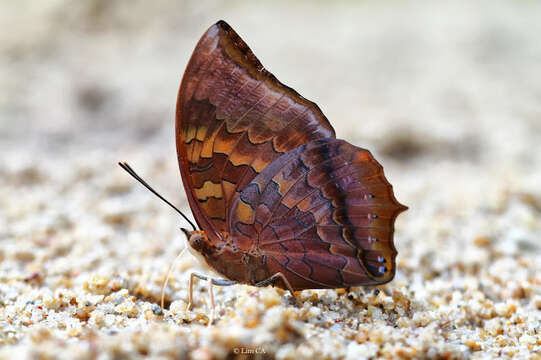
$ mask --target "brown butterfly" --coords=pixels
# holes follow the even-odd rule
[[[290,291],[293,297],[295,290],[346,287],[383,284],[394,278],[396,251],[393,242],[394,221],[398,214],[408,208],[397,202],[380,165],[368,151],[335,138],[335,131],[318,106],[279,81],[265,69],[247,45],[225,21],[219,21],[208,29],[197,44],[184,74],[178,95],[175,135],[181,176],[190,206],[200,230],[184,230],[191,248],[199,253],[210,266],[226,279],[209,279],[211,285],[229,285],[241,283],[257,286],[273,285]],[[195,273],[190,278],[189,308],[192,302],[193,277],[208,278]],[[141,181],[126,163],[124,168]]]

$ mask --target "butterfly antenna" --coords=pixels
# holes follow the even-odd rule
[[[157,192],[144,180],[125,162],[118,162],[119,166],[144,186],[155,195],[166,203],[180,214],[192,227],[195,232],[197,229],[193,222],[183,213],[176,207]]]

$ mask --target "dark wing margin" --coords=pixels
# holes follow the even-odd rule
[[[391,186],[384,176],[382,167],[367,150],[358,148],[344,141],[330,138],[312,141],[283,155],[272,163],[246,186],[234,204],[230,221],[234,241],[240,248],[256,250],[267,256],[268,273],[283,272],[295,289],[314,288],[333,288],[380,284],[390,281],[394,277],[396,252],[393,241],[394,222],[399,213],[407,209],[395,199]]]
[[[334,130],[317,105],[299,95],[296,91],[280,82],[266,70],[247,45],[227,23],[220,21],[208,29],[197,44],[184,74],[180,87],[177,102],[175,135],[181,175],[190,205],[199,226],[206,231],[211,239],[219,241],[229,232],[227,222],[234,199],[246,185],[274,160],[290,150],[315,139],[335,137]]]

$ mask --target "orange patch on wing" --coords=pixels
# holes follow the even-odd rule
[[[218,129],[213,132],[203,143],[203,147],[201,153],[201,157],[204,158],[212,158],[213,152],[214,143],[217,136],[219,132],[220,127],[218,127]]]
[[[189,125],[184,131],[184,142],[188,143],[188,142],[192,141],[195,137],[197,130],[196,126],[192,125]]]
[[[221,184],[216,184],[209,180],[208,180],[204,182],[202,187],[198,189],[194,189],[197,198],[201,200],[204,200],[211,197],[218,198],[222,198],[223,194]]]
[[[263,158],[265,157],[257,156],[259,157],[255,158],[251,165],[251,166],[255,171],[257,173],[261,173],[264,169],[269,163],[268,161]]]
[[[273,177],[273,179],[279,186],[278,190],[280,194],[280,195],[284,196],[289,189],[295,184],[296,180],[297,179],[288,179],[284,178],[282,174],[280,173]]]
[[[237,142],[239,137],[242,134],[235,134],[237,135],[221,136],[216,136],[214,143],[214,146],[213,151],[216,153],[220,153],[229,155],[231,151],[234,147]]]
[[[242,223],[249,224],[253,224],[255,219],[255,213],[250,206],[242,201],[239,201],[236,209],[237,217]]]
[[[200,126],[197,130],[195,137],[196,139],[200,141],[204,141],[207,135],[207,130],[209,129],[205,126]]]
[[[212,140],[214,139],[212,138],[207,140],[203,143],[203,145],[200,156],[203,158],[212,158],[213,152],[213,146],[214,144]]]
[[[229,161],[235,166],[244,165],[248,165],[250,164],[252,160],[253,154],[243,154],[237,151],[236,151],[229,156]]]
[[[192,163],[198,163],[200,156],[201,149],[203,144],[197,141],[194,141],[190,144],[193,150],[192,150],[189,152],[187,152],[188,158],[188,160]]]

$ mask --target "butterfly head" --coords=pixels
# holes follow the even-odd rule
[[[191,231],[184,228],[180,228],[186,236],[189,244],[192,249],[201,252],[209,240],[207,236],[205,231],[195,230],[196,231]]]
[[[196,230],[192,231],[188,230],[184,228],[180,228],[186,236],[189,246],[187,247],[189,251],[195,258],[199,260],[201,264],[205,264],[206,260],[204,256],[210,250],[209,245],[210,243],[205,231]]]

